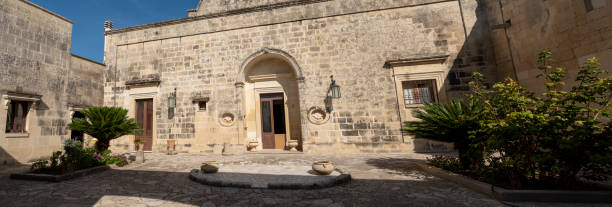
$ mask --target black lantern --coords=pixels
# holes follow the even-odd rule
[[[330,89],[329,89],[331,92],[331,98],[337,99],[341,98],[341,95],[340,86],[336,85],[334,78],[333,80],[333,76],[334,75],[330,76],[331,80]]]
[[[175,87],[173,94],[172,92],[168,98],[168,108],[175,108],[176,106],[176,89]]]

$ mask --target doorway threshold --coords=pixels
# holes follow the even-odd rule
[[[260,150],[253,152],[249,151],[245,153],[247,154],[304,154],[304,152],[300,151],[292,151],[277,149],[263,149],[265,150]]]

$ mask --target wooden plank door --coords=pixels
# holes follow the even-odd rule
[[[141,130],[140,134],[136,135],[135,139],[141,139],[145,141],[144,147],[144,151],[152,151],[152,147],[153,117],[153,99],[144,99],[142,100],[136,100],[136,120]]]
[[[263,149],[274,149],[275,147],[274,125],[273,114],[273,109],[272,102],[274,101],[268,98],[262,98],[261,101],[261,106],[262,134],[262,140],[263,146],[262,144]]]
[[[263,149],[284,149],[285,147],[286,132],[285,128],[284,97],[282,93],[275,93],[273,94],[264,94],[260,95],[261,105],[262,133],[262,137]]]

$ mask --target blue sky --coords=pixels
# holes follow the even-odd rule
[[[112,20],[114,24],[114,28],[120,28],[180,18],[187,17],[187,10],[196,8],[199,0],[176,0],[172,1],[164,0],[29,0],[32,2],[71,20],[74,21],[72,37],[72,53],[100,62],[103,62],[104,44],[103,26],[105,20]]]

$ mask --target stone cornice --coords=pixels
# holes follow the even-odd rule
[[[20,0],[20,1],[36,8],[42,11],[52,15],[61,19],[71,24],[74,24],[71,20],[53,12],[42,7],[27,0]]]
[[[113,30],[104,32],[105,35],[107,35],[127,32],[130,31],[139,30],[156,27],[177,24],[199,20],[215,18],[242,14],[254,12],[264,11],[282,8],[303,5],[324,2],[331,1],[335,0],[296,0],[292,1],[279,3],[267,5],[258,6],[247,8],[239,9],[223,12],[216,13],[197,16],[189,17],[171,20],[148,24],[134,26]]]

